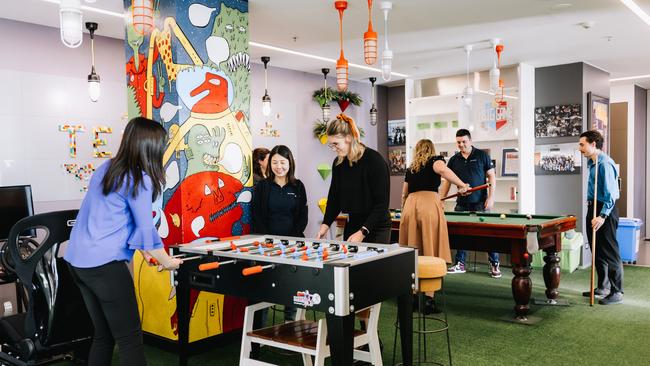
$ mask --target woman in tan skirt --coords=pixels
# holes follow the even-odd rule
[[[469,185],[461,181],[447,166],[443,156],[436,156],[434,144],[429,139],[422,139],[416,144],[415,155],[413,160],[406,172],[402,195],[402,214],[399,235],[399,244],[419,249],[419,255],[443,258],[447,263],[451,263],[451,257],[447,224],[442,203],[438,193],[438,188],[441,182],[441,177],[458,186],[460,194],[468,190]]]

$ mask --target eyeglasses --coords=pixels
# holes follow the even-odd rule
[[[327,145],[330,149],[335,150],[337,150],[339,147],[340,143],[339,142],[335,142],[333,143],[328,143]]]

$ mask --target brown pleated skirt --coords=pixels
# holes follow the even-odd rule
[[[444,259],[447,263],[451,263],[451,256],[447,224],[442,203],[439,197],[438,193],[430,191],[421,191],[410,193],[407,198],[402,213],[399,235],[399,244],[419,249],[419,255],[438,257]]]

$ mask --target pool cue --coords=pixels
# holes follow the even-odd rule
[[[490,183],[486,183],[486,184],[481,185],[467,190],[465,193],[471,193],[475,191],[486,189],[490,187],[491,185]],[[452,198],[454,198],[460,195],[460,193],[457,193],[450,195],[443,198],[440,200],[444,200],[442,201]]]
[[[593,252],[592,256],[592,260],[590,284],[590,306],[594,305],[595,296],[594,291],[595,262],[596,250],[596,229],[592,226],[592,248]],[[597,218],[596,217],[597,206],[597,202],[598,174],[598,156],[596,156],[595,169],[594,189],[593,208],[593,219]]]

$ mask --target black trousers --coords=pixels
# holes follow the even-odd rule
[[[619,221],[619,217],[616,205],[611,212],[600,229],[596,231],[596,243],[595,264],[598,280],[598,288],[606,290],[609,286],[611,292],[623,292],[623,267],[616,235]],[[586,219],[586,231],[590,246],[592,246],[592,228],[591,221],[593,218],[593,201],[588,203],[588,207]],[[597,209],[596,214],[599,214],[603,205],[601,202],[597,202]]]
[[[88,311],[94,326],[94,337],[89,356],[89,366],[107,366],[111,365],[115,342],[118,346],[120,366],[146,366],[141,325],[132,278],[125,261],[114,261],[101,266],[90,268],[79,268],[69,265],[74,279],[79,287]]]
[[[387,211],[387,221],[382,225],[378,225],[378,228],[369,228],[370,232],[368,236],[364,238],[363,242],[367,243],[390,244],[391,224],[389,213]],[[349,214],[348,221],[345,226],[344,231],[344,240],[347,240],[351,235],[360,230],[368,215],[366,214]]]

